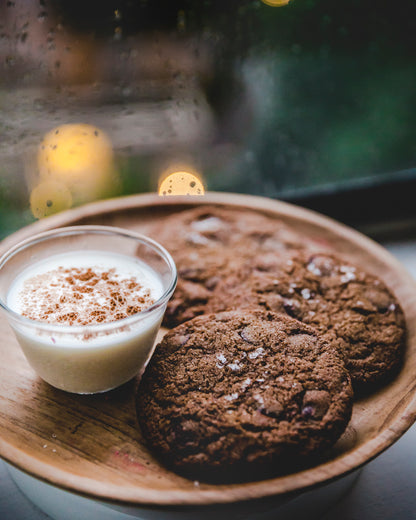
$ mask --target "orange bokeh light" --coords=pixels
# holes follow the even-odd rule
[[[161,181],[158,192],[160,196],[190,195],[197,196],[204,195],[205,191],[204,186],[198,175],[184,171],[177,171],[168,175]]]
[[[261,0],[263,3],[269,6],[274,7],[278,7],[287,5],[291,0]]]

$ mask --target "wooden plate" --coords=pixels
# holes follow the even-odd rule
[[[28,365],[2,314],[0,322],[0,454],[4,459],[40,479],[90,497],[151,506],[195,505],[228,503],[257,498],[284,496],[336,479],[358,468],[386,449],[402,435],[416,419],[416,286],[412,278],[386,250],[357,232],[315,213],[284,203],[264,198],[230,194],[210,193],[203,197],[161,197],[151,194],[116,199],[88,205],[40,221],[21,230],[4,240],[0,249],[1,254],[13,243],[44,230],[67,225],[92,224],[112,225],[145,232],[149,222],[164,218],[184,207],[210,203],[257,210],[285,221],[323,245],[342,254],[383,279],[395,293],[405,312],[409,334],[405,365],[396,380],[372,396],[355,403],[352,420],[345,434],[336,445],[329,457],[318,466],[290,475],[264,481],[234,485],[197,485],[166,470],[148,453],[138,430],[134,405],[135,381],[131,382],[110,393],[93,396],[82,396],[67,394],[51,387],[39,379]]]

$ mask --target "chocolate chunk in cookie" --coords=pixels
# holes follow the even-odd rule
[[[142,432],[156,455],[167,465],[182,474],[200,480],[229,481],[250,480],[293,470],[300,461],[304,461],[334,444],[344,430],[350,418],[352,405],[352,392],[349,375],[335,348],[321,339],[315,329],[287,316],[260,310],[246,310],[199,316],[169,331],[157,348],[142,378],[137,395],[137,413]]]

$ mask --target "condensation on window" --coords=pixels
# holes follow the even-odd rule
[[[415,95],[416,69],[414,58],[416,33],[412,26],[412,0],[404,0],[396,10],[391,2],[311,0],[137,0],[5,0],[0,3],[0,198],[1,236],[34,218],[29,196],[35,190],[40,215],[98,198],[158,190],[162,177],[169,171],[199,172],[205,189],[252,193],[278,197],[291,192],[415,167],[416,155]],[[87,165],[100,153],[97,163],[105,166],[105,172],[94,170],[89,184],[74,186],[74,179],[82,179],[82,169],[67,166],[67,156],[74,141],[77,163]],[[83,124],[107,137],[111,153],[88,133],[82,135]],[[58,204],[47,206],[49,192],[43,183],[52,183]],[[46,174],[45,157],[56,159],[53,173]],[[93,181],[106,178],[106,188],[92,189]],[[49,138],[59,128],[65,128],[58,141]],[[46,156],[41,147],[46,139],[48,148]]]

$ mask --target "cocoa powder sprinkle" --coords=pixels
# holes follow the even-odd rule
[[[52,324],[75,325],[91,325],[116,321],[143,311],[156,302],[149,288],[143,285],[134,277],[124,277],[117,273],[115,269],[105,269],[86,267],[69,268],[59,267],[58,268],[35,276],[25,281],[23,289],[19,295],[22,303],[21,314],[29,319],[44,321]]]

